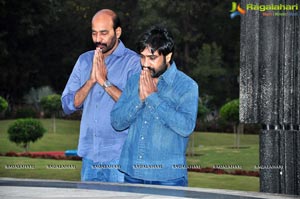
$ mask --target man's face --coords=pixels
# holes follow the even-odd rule
[[[157,78],[161,75],[167,70],[169,66],[166,62],[166,57],[161,54],[160,56],[157,50],[152,55],[150,48],[146,48],[140,53],[141,59],[141,64],[143,69],[147,67],[150,71],[153,78]]]
[[[113,28],[113,22],[111,18],[106,15],[105,15],[95,18],[92,22],[92,38],[96,48],[100,48],[102,51],[102,53],[106,53],[111,51],[116,47],[117,41],[118,38],[114,29]]]

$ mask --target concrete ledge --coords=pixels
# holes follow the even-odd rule
[[[290,199],[300,198],[297,196],[291,196],[276,194],[238,191],[214,189],[199,188],[181,187],[159,186],[152,185],[128,184],[107,183],[93,182],[76,182],[53,180],[25,179],[7,178],[0,178],[0,199],[24,199],[29,198],[33,199],[42,198],[119,198],[127,199],[132,198],[142,199],[167,198],[189,198],[212,199],[268,199],[266,198],[275,199],[292,198]]]

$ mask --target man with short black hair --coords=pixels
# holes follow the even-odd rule
[[[196,120],[198,104],[198,84],[182,72],[178,70],[173,60],[174,50],[174,43],[173,38],[170,32],[164,28],[160,27],[153,27],[142,36],[138,44],[138,50],[143,70],[130,78],[124,91],[119,100],[115,105],[111,113],[113,127],[118,130],[123,130],[129,128],[128,136],[122,150],[120,161],[120,170],[125,173],[125,182],[134,183],[181,186],[187,186],[187,171],[185,154],[188,142],[189,135],[193,132]]]

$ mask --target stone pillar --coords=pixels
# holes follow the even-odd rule
[[[264,16],[260,11],[247,10],[246,14],[241,16],[241,22],[240,85],[240,121],[243,123],[258,123],[262,125],[260,136],[260,190],[264,192],[290,194],[300,195],[300,0],[275,1],[267,0],[263,1],[253,0],[242,0],[241,7],[245,9],[247,4],[268,4],[299,5],[299,10],[293,13],[297,16]],[[292,13],[292,11],[272,11],[274,15],[279,12],[284,13]]]

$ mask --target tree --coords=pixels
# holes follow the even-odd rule
[[[210,111],[207,107],[203,102],[204,101],[199,100],[198,107],[198,112],[197,117],[201,120],[199,121],[204,122],[206,117],[207,117],[207,115]]]
[[[40,111],[40,102],[42,98],[49,95],[54,94],[54,92],[51,87],[47,86],[43,86],[36,89],[35,88],[31,88],[28,94],[27,93],[24,97],[26,103],[34,106],[36,110],[36,111]]]
[[[0,95],[0,113],[4,111],[8,108],[8,104],[6,100],[2,97]]]
[[[0,95],[4,96],[9,102],[11,106],[17,103],[21,103],[22,97],[31,87],[34,87],[44,83],[43,77],[40,78],[41,74],[45,73],[43,62],[45,61],[41,59],[40,54],[43,50],[43,46],[45,46],[45,40],[43,32],[47,32],[47,26],[53,22],[51,5],[51,1],[37,1],[31,0],[27,1],[7,0],[2,0],[0,4],[0,23],[1,27],[0,34],[0,45],[1,49],[0,56]]]
[[[41,99],[41,105],[45,111],[47,111],[51,114],[53,122],[53,131],[55,134],[56,130],[56,116],[55,116],[61,109],[61,95],[55,94],[50,95],[46,96]]]
[[[230,1],[199,1],[193,0],[189,1],[165,0],[154,0],[150,1],[144,0],[138,0],[138,12],[141,17],[137,17],[136,30],[145,30],[150,26],[156,24],[161,24],[165,25],[170,29],[174,36],[176,45],[174,57],[178,68],[194,78],[199,84],[201,97],[207,95],[214,97],[210,100],[210,104],[208,107],[212,110],[218,110],[227,99],[233,99],[238,97],[238,91],[239,87],[237,82],[239,71],[239,31],[234,31],[239,29],[240,24],[239,19],[234,20],[230,19],[228,13],[231,3]]]
[[[136,50],[136,42],[139,34],[155,24],[162,24],[167,26],[173,34],[175,39],[175,52],[174,57],[178,68],[194,78],[199,84],[201,97],[208,95],[213,97],[207,107],[212,110],[217,110],[229,99],[237,99],[239,92],[238,77],[239,71],[239,40],[240,18],[230,19],[229,12],[231,1],[223,1],[219,0],[213,1],[205,0],[201,1],[195,0],[186,1],[172,0],[131,0],[123,1],[113,0],[109,1],[95,0],[74,0],[70,1],[52,0],[45,0],[41,1],[33,0],[22,1],[16,0],[0,0],[0,88],[0,95],[7,100],[12,111],[16,105],[24,104],[24,95],[31,93],[31,89],[37,89],[48,84],[57,94],[62,92],[78,56],[84,52],[95,48],[91,39],[91,18],[100,8],[107,8],[115,10],[121,18],[122,24],[122,34],[121,39],[128,48]],[[195,75],[198,69],[202,70]]]
[[[197,58],[193,64],[198,66],[193,68],[192,76],[199,84],[201,88],[201,96],[213,96],[210,100],[210,109],[215,110],[223,103],[224,91],[226,83],[224,78],[226,73],[222,59],[222,49],[215,43],[210,44],[203,44],[201,48],[198,53]]]
[[[9,127],[8,132],[9,136],[9,140],[16,143],[17,145],[21,145],[25,150],[27,153],[28,151],[30,142],[34,142],[41,138],[44,134],[46,131],[42,125],[40,121],[34,119],[28,118],[24,119],[19,119],[17,120]]]
[[[235,147],[238,148],[239,148],[239,133],[240,135],[239,126],[239,99],[235,99],[235,100],[230,101],[221,107],[220,112],[220,116],[226,121],[231,123],[232,124],[235,137]]]

